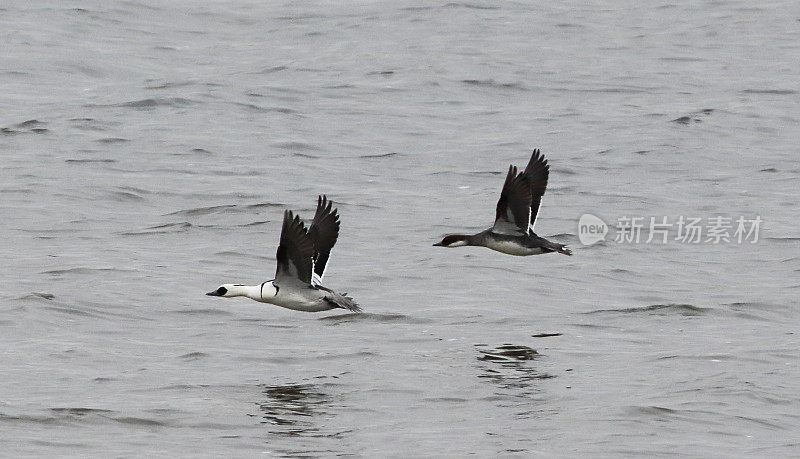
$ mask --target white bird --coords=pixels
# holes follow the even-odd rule
[[[244,296],[259,302],[268,303],[294,310],[310,312],[316,312],[339,308],[357,312],[362,311],[354,300],[346,294],[340,294],[322,285],[322,279],[325,273],[331,250],[337,241],[340,223],[337,210],[332,208],[332,204],[324,195],[318,197],[318,203],[314,219],[310,227],[306,229],[303,222],[289,210],[285,211],[279,246],[277,250],[277,269],[274,279],[252,286],[237,284],[224,284],[206,295],[224,297]]]

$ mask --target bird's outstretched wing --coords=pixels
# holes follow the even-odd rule
[[[530,220],[531,196],[531,189],[529,181],[527,177],[524,173],[517,174],[517,168],[511,164],[496,208],[496,218],[493,226],[492,231],[496,233],[512,235],[519,235],[526,234]]]
[[[275,278],[276,285],[287,282],[300,282],[310,285],[312,276],[314,247],[313,242],[300,218],[287,209],[284,216],[279,246],[277,250],[277,268]]]
[[[523,173],[527,178],[530,188],[531,199],[530,203],[531,209],[528,226],[531,233],[541,204],[541,199],[546,190],[549,174],[549,166],[544,156],[540,153],[539,149],[535,149],[532,154],[531,158]]]
[[[332,208],[332,202],[327,200],[327,196],[323,195],[318,197],[318,202],[316,212],[312,223],[308,231],[313,243],[314,280],[321,282],[324,275],[331,250],[337,241],[340,225],[339,217],[336,209]]]

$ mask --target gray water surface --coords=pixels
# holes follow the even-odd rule
[[[796,2],[559,2],[273,2],[39,1],[0,4],[0,213],[0,274],[0,444],[10,456],[467,456],[800,456],[799,248],[797,186],[800,175],[800,8]],[[343,227],[326,276],[327,286],[353,295],[367,313],[299,313],[242,299],[224,300],[202,295],[224,282],[259,283],[272,277],[283,209],[290,208],[310,219],[320,192],[335,200]],[[524,165],[532,148],[540,147],[552,164],[536,232],[571,246],[575,256],[512,257],[480,248],[444,249],[430,246],[444,234],[488,228],[508,164]],[[588,212],[613,225],[622,216],[762,217],[758,243],[601,243],[584,247],[578,240],[578,218]]]

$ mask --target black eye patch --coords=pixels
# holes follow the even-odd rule
[[[217,291],[217,294],[221,296],[225,295],[226,294],[228,290],[224,287],[219,287]]]

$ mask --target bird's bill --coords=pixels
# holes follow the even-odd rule
[[[221,296],[216,290],[211,292],[206,293],[207,296]]]

